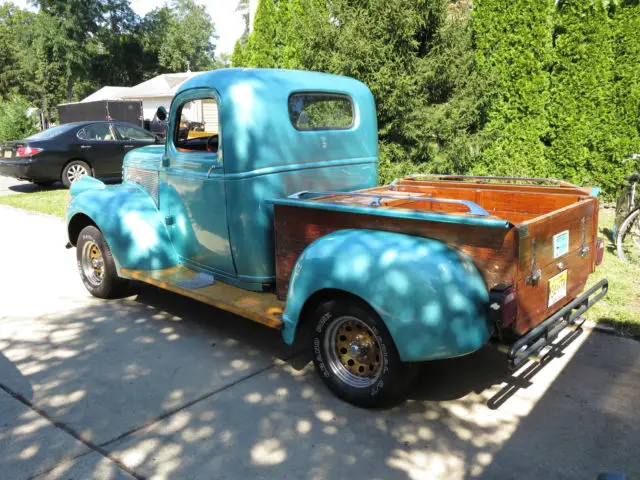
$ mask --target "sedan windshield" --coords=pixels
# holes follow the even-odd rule
[[[25,140],[44,140],[49,139],[64,133],[72,129],[75,125],[65,124],[48,129],[35,134],[31,136],[26,138]]]

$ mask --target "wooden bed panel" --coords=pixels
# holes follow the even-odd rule
[[[472,201],[479,205],[490,213],[499,212],[531,213],[541,215],[562,208],[578,201],[585,196],[566,194],[562,195],[533,192],[517,192],[498,189],[487,190],[475,189],[473,185],[466,188],[433,187],[399,186],[394,192],[405,192],[409,194],[426,194],[435,198],[446,198]],[[371,190],[372,193],[383,193],[383,190]]]
[[[274,224],[276,235],[276,286],[279,299],[285,299],[291,274],[296,261],[306,246],[321,237],[337,230],[356,228],[391,231],[441,240],[469,255],[482,274],[489,289],[500,283],[514,283],[517,273],[517,229],[503,230],[494,228],[452,224],[348,213],[280,205],[274,205]]]
[[[527,275],[531,272],[532,256],[532,239],[536,238],[536,264],[543,266],[555,261],[553,257],[553,236],[565,230],[569,230],[569,252],[579,249],[582,245],[582,223],[584,218],[585,228],[585,244],[594,244],[597,236],[597,226],[594,222],[594,211],[597,205],[595,198],[565,208],[531,220],[520,225],[522,234],[519,240],[519,259],[521,275]],[[590,249],[590,254],[593,254],[593,245]]]

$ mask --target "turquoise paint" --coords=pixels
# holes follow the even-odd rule
[[[589,195],[595,197],[599,196],[599,195],[601,192],[601,188],[597,187],[592,187]]]
[[[161,168],[161,178],[159,207],[163,216],[172,218],[173,224],[167,227],[182,262],[194,268],[223,276],[226,281],[259,291],[275,280],[273,210],[270,199],[285,197],[301,189],[351,190],[372,187],[377,184],[377,127],[373,97],[367,87],[354,79],[312,72],[248,69],[227,69],[202,74],[182,84],[172,103],[168,132],[174,132],[178,107],[187,100],[209,96],[215,98],[219,106],[220,146],[217,154],[202,152],[181,152],[176,149],[171,136],[167,139],[165,153],[156,147],[147,147],[130,152],[125,159],[125,166]],[[298,131],[291,125],[287,107],[289,95],[303,91],[319,91],[346,94],[352,98],[355,117],[353,128],[333,131]]]
[[[418,361],[451,357],[471,353],[486,344],[493,330],[487,317],[488,305],[488,293],[481,275],[467,256],[436,240],[383,231],[361,230],[342,230],[322,237],[307,247],[297,261],[291,280],[283,319],[285,324],[283,336],[287,344],[293,342],[300,314],[307,299],[316,292],[326,289],[339,289],[358,296],[370,305],[387,325],[403,361]]]
[[[292,199],[273,199],[270,203],[282,205],[288,205],[306,208],[359,214],[363,214],[375,216],[399,218],[457,224],[507,229],[512,227],[511,223],[507,221],[495,218],[490,218],[479,216],[471,216],[444,214],[405,209],[385,209],[359,205],[348,205],[317,201],[318,202],[310,202],[302,200]]]
[[[127,182],[121,185],[107,186],[95,178],[84,177],[72,185],[71,190],[72,199],[67,209],[67,222],[71,222],[74,216],[81,213],[91,218],[98,227],[102,231],[119,268],[150,270],[169,268],[179,263],[162,218],[152,198],[139,186]]]

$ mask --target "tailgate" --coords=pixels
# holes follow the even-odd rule
[[[589,275],[595,269],[595,244],[597,235],[598,201],[595,197],[585,197],[581,201],[523,223],[519,225],[519,259],[518,278],[516,283],[518,304],[516,332],[523,333],[540,323],[580,294],[583,290]]]

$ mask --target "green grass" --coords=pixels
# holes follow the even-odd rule
[[[624,263],[618,258],[612,238],[614,215],[613,209],[601,209],[599,224],[600,236],[606,238],[605,253],[603,263],[597,268],[595,273],[590,278],[588,287],[603,278],[607,278],[609,282],[609,290],[607,296],[586,313],[588,319],[612,326],[621,334],[635,337],[640,339],[640,268],[633,267]]]
[[[640,338],[640,270],[627,265],[619,260],[616,254],[614,245],[611,238],[614,218],[614,212],[609,207],[600,211],[600,235],[606,239],[606,244],[604,261],[590,278],[589,286],[604,278],[609,280],[609,294],[591,309],[586,316],[591,320],[613,326],[621,334]],[[64,217],[66,206],[69,200],[68,189],[59,189],[25,194],[19,194],[0,197],[0,203],[23,209],[36,211],[57,216]]]
[[[66,207],[70,199],[68,189],[57,189],[32,193],[28,193],[0,196],[0,204],[2,204],[24,209],[53,215],[64,218]]]

